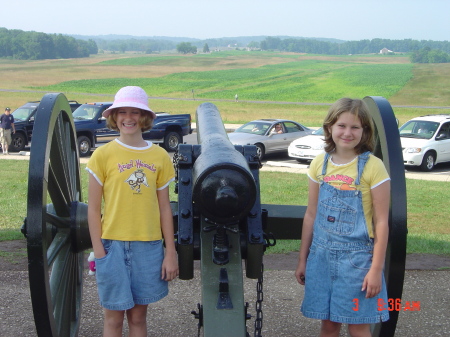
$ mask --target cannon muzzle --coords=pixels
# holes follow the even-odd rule
[[[203,103],[196,110],[198,142],[201,146],[201,153],[195,162],[193,168],[193,195],[194,201],[201,213],[211,221],[221,224],[234,223],[247,216],[255,202],[257,193],[256,183],[250,169],[247,161],[234,147],[229,140],[222,122],[219,111],[215,105],[210,103]]]

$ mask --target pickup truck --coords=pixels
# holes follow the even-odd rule
[[[9,147],[10,152],[19,152],[23,150],[31,141],[35,118],[35,115],[41,101],[32,101],[26,103],[12,112],[12,116],[14,117],[14,124],[16,132],[12,136],[12,141]],[[69,102],[72,112],[77,108],[82,105],[76,101],[72,100]]]
[[[103,111],[111,106],[113,102],[99,102],[97,103],[89,103],[83,104],[74,111],[73,114],[77,137],[77,141],[80,157],[84,157],[89,155],[92,149],[95,149],[97,144],[107,142],[119,136],[118,132],[107,128],[106,124],[106,120],[102,115]],[[144,139],[149,140],[160,145],[170,152],[176,151],[178,147],[183,141],[183,136],[192,133],[190,114],[181,114],[171,115],[167,113],[156,112],[157,116],[151,129],[143,133]]]

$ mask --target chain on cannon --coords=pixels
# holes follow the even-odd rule
[[[199,320],[199,328],[203,327],[204,336],[247,336],[246,324],[248,303],[244,303],[242,260],[245,259],[246,277],[259,280],[259,296],[262,300],[262,262],[264,249],[271,244],[267,238],[263,227],[264,212],[260,205],[259,174],[260,163],[255,146],[233,146],[229,140],[225,130],[217,107],[210,103],[203,103],[197,109],[197,136],[199,145],[180,145],[174,160],[177,169],[178,219],[177,245],[181,279],[191,279],[194,275],[194,260],[201,260],[202,305],[198,306],[198,312],[192,312]],[[257,336],[261,335],[262,319],[262,301],[257,302],[259,316]]]

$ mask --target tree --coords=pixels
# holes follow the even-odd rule
[[[251,41],[252,42],[248,43],[247,47],[252,49],[256,49],[260,48],[260,44],[259,42]]]
[[[207,43],[205,43],[203,49],[203,53],[210,53],[209,47]]]
[[[187,54],[188,53],[193,53],[193,54],[197,53],[197,48],[196,46],[192,46],[191,43],[185,42],[180,42],[182,43],[177,44],[176,48],[179,53]]]
[[[410,59],[412,63],[446,63],[450,62],[450,55],[441,50],[433,49],[433,51],[430,47],[426,47],[419,50],[415,50],[410,56]]]

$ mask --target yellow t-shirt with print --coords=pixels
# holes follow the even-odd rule
[[[102,239],[129,241],[153,241],[162,239],[159,209],[157,195],[157,190],[161,190],[168,186],[170,182],[174,180],[174,169],[168,153],[164,149],[149,142],[147,146],[138,148],[125,145],[117,139],[100,147],[94,151],[87,165],[87,169],[103,187],[104,209],[102,220]]]
[[[317,183],[323,181],[338,189],[345,190],[357,190],[355,183],[357,178],[357,158],[346,164],[337,164],[333,163],[331,154],[328,162],[325,176],[322,176],[322,170],[324,161],[325,153],[321,153],[311,163],[308,171],[308,175],[310,179]],[[375,188],[384,182],[390,180],[390,178],[382,161],[371,153],[367,162],[364,168],[360,182],[359,188],[362,193],[362,200],[365,217],[369,235],[372,239],[374,237],[373,232],[373,213],[371,189]]]

